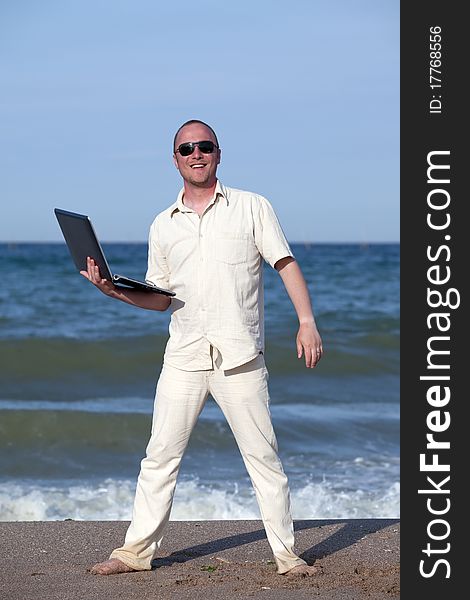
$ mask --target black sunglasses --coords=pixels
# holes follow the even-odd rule
[[[214,149],[219,148],[213,142],[208,140],[208,141],[189,142],[181,144],[178,147],[175,151],[175,153],[178,152],[184,157],[191,155],[194,151],[196,146],[198,146],[200,151],[204,154],[210,154],[214,152]]]

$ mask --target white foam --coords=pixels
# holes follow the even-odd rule
[[[0,484],[0,521],[44,521],[70,519],[79,520],[130,520],[135,487],[135,481],[107,479],[98,483],[90,482],[55,485],[35,484],[28,482],[12,482]],[[324,480],[320,483],[309,483],[301,488],[291,490],[292,512],[294,519],[347,518],[399,518],[399,483],[395,483],[387,489],[374,492],[361,490],[345,491],[334,487]],[[234,485],[229,489],[220,489],[201,484],[196,480],[178,482],[171,515],[171,520],[256,519],[260,519],[260,514],[252,488]]]

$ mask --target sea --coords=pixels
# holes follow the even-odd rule
[[[150,433],[154,393],[168,334],[169,314],[142,310],[107,298],[78,274],[63,243],[0,243],[0,491],[0,521],[75,520],[130,520],[138,471]],[[266,362],[270,375],[270,407],[281,459],[290,484],[293,519],[340,518],[399,518],[399,335],[399,244],[296,244],[291,246],[302,268],[312,296],[316,320],[324,343],[324,356],[316,369],[308,369],[296,355],[296,315],[277,272],[265,264]],[[214,400],[209,398],[197,423],[182,462],[171,515],[171,520],[260,519],[260,514],[248,475],[229,427]],[[146,275],[147,244],[102,244],[113,271],[139,279]]]

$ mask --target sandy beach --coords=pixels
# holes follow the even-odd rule
[[[240,599],[244,598],[287,599],[321,598],[340,600],[399,598],[399,521],[388,519],[340,519],[336,520],[300,520],[295,522],[297,552],[309,563],[321,567],[316,577],[290,577],[277,575],[261,521],[171,521],[153,570],[107,577],[91,575],[88,570],[93,563],[106,559],[112,549],[121,544],[128,522],[55,521],[47,522],[0,522],[0,555],[2,567],[0,574],[0,594],[3,600],[107,600],[111,598],[130,600],[163,599]]]

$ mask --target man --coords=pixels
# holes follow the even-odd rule
[[[322,355],[322,342],[315,323],[306,283],[269,202],[261,196],[223,186],[216,176],[221,154],[216,134],[211,127],[198,119],[183,123],[175,135],[173,160],[183,179],[184,185],[175,203],[157,216],[150,229],[147,279],[159,287],[172,289],[177,295],[170,300],[167,296],[119,288],[102,278],[93,259],[89,257],[87,270],[81,273],[104,294],[138,307],[162,311],[171,306],[170,334],[157,387],[151,435],[138,479],[132,519],[123,546],[113,551],[109,560],[94,566],[90,572],[103,575],[149,569],[169,519],[177,475],[190,435],[209,393],[220,406],[233,432],[254,487],[266,532],[280,574],[311,575],[317,570],[295,554],[288,482],[277,454],[277,444],[270,417],[266,367],[264,361],[264,327],[262,273],[264,258],[279,272],[298,315],[297,355],[304,358],[307,368],[315,367]]]

